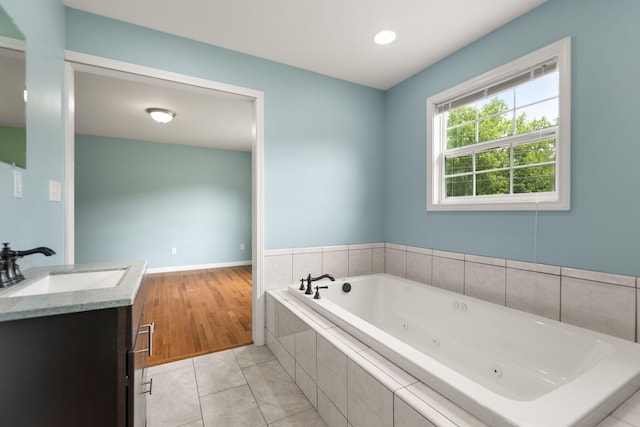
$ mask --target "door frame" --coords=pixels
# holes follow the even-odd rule
[[[65,106],[65,241],[65,264],[74,264],[75,257],[75,117],[74,75],[76,71],[84,66],[92,66],[130,73],[153,78],[245,96],[253,100],[252,159],[252,308],[252,333],[254,344],[259,346],[265,343],[264,329],[265,325],[264,280],[263,272],[264,250],[264,189],[263,185],[264,169],[264,92],[256,90],[162,70],[67,50],[65,54],[65,77],[66,81]]]

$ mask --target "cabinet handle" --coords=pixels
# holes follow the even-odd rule
[[[153,350],[153,336],[155,325],[153,321],[152,323],[148,324],[141,325],[141,328],[147,328],[147,330],[143,331],[139,331],[139,334],[149,334],[149,345],[147,349],[139,350],[135,351],[135,353],[146,352],[148,352],[148,356],[152,356]]]
[[[141,386],[149,385],[149,389],[145,391],[142,392],[142,394],[146,394],[147,393],[151,395],[152,395],[153,379],[152,377],[150,380],[150,381],[141,383]]]

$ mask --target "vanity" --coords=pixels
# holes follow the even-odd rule
[[[0,290],[0,416],[3,426],[127,426],[144,427],[146,423],[146,395],[152,392],[152,381],[147,381],[145,366],[147,356],[151,354],[153,324],[144,321],[145,306],[147,293],[145,279],[146,261],[125,263],[111,263],[32,268],[24,273],[25,281]]]

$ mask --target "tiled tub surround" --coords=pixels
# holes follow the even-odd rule
[[[340,278],[385,272],[394,275],[527,312],[637,342],[640,335],[640,318],[637,314],[637,309],[640,305],[640,293],[636,288],[636,277],[582,270],[564,267],[493,258],[386,243],[274,250],[265,250],[265,289],[277,289],[293,283],[310,273],[314,276],[329,273]]]
[[[295,282],[310,273],[314,275],[330,273],[338,277],[384,272],[510,307],[516,309],[633,341],[640,339],[640,316],[636,315],[640,303],[640,292],[637,288],[639,280],[635,277],[589,271],[557,266],[501,259],[387,243],[372,244],[274,250],[265,250],[265,283],[267,289],[278,289]],[[640,427],[640,393],[631,398],[602,423],[601,426]],[[295,378],[295,364],[286,357],[278,357],[291,376]],[[402,392],[397,395],[404,397],[395,405],[403,408],[415,398]],[[417,425],[456,425],[432,423],[417,424],[419,417],[413,415],[409,418]],[[267,333],[268,343],[273,345],[273,333]]]
[[[640,296],[636,286],[638,281],[636,277],[547,265],[405,246],[386,243],[386,272],[398,276],[516,309],[632,341],[637,341],[640,316],[636,315]]]
[[[442,427],[463,426],[485,426],[485,424],[400,368],[311,309],[284,290],[270,290],[266,296],[266,329],[267,343],[287,373],[297,384],[329,426],[353,427],[398,426]],[[599,427],[640,427],[640,392],[636,394],[600,423]]]
[[[271,250],[265,250],[264,267],[265,289],[277,289],[292,283],[299,283],[300,279],[310,274],[314,277],[323,274],[328,273],[340,278],[385,272],[385,243],[375,243],[371,244],[363,244]]]

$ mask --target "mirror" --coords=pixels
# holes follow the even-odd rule
[[[24,36],[0,5],[0,136],[0,161],[18,166],[26,169],[26,81],[25,52],[26,42]]]

